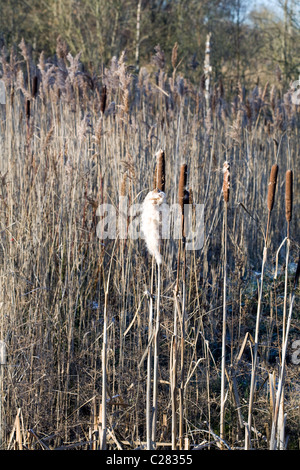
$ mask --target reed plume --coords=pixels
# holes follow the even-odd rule
[[[175,69],[177,64],[178,52],[178,44],[176,41],[175,43],[172,50],[171,61],[173,69]]]

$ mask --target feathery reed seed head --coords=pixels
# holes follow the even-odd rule
[[[172,66],[174,70],[175,68],[177,63],[178,49],[178,44],[179,43],[175,42],[174,47],[173,45],[171,60]]]
[[[120,187],[120,195],[121,197],[125,197],[126,196],[127,182],[127,175],[126,171],[123,175],[122,181]]]
[[[286,173],[286,188],[285,193],[286,213],[286,218],[287,222],[290,222],[292,217],[293,194],[293,174],[292,170],[288,170]]]
[[[223,180],[223,194],[224,200],[227,204],[229,200],[230,179],[230,166],[228,162],[226,160],[223,165],[223,175],[224,173]]]
[[[278,165],[274,164],[271,169],[270,178],[268,187],[268,191],[267,202],[268,210],[271,212],[273,208],[275,195],[276,187],[278,172]]]
[[[160,252],[160,248],[161,236],[162,225],[166,219],[164,217],[164,209],[163,205],[165,201],[165,193],[158,189],[154,189],[148,193],[143,203],[143,207],[141,217],[141,229],[144,235],[147,248],[150,254],[154,256],[158,265],[162,264],[162,257]]]

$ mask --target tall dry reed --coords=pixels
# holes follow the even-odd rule
[[[221,395],[220,418],[220,437],[223,441],[225,437],[224,433],[225,425],[225,379],[226,357],[226,335],[227,313],[227,243],[228,231],[227,227],[228,219],[228,208],[230,188],[230,165],[226,160],[223,165],[223,186],[224,212],[224,230],[223,234],[224,244],[224,259],[223,292],[223,310],[222,333],[222,346],[221,369]]]

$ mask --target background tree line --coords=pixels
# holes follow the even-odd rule
[[[276,9],[268,3],[266,7],[242,0],[49,0],[45,1],[35,0],[0,0],[1,15],[0,20],[0,45],[8,50],[13,45],[17,46],[22,38],[31,46],[33,57],[36,61],[42,50],[49,56],[55,55],[58,35],[66,42],[72,54],[82,51],[81,59],[88,68],[93,65],[94,70],[99,70],[99,66],[107,64],[114,55],[118,56],[125,48],[129,63],[134,65],[138,57],[140,65],[149,64],[154,53],[155,46],[159,44],[165,53],[166,60],[165,69],[171,68],[171,55],[174,44],[178,43],[178,53],[177,70],[194,82],[202,79],[206,34],[211,31],[211,60],[213,79],[225,78],[229,90],[236,86],[237,80],[246,86],[252,86],[260,76],[263,81],[274,80],[274,71],[277,71],[277,77],[284,86],[297,79],[300,69],[300,6],[296,0],[276,0]]]

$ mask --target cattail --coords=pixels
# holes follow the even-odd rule
[[[245,105],[246,113],[248,120],[251,121],[252,114],[252,110],[250,102],[248,98],[247,97]]]
[[[230,179],[230,166],[228,162],[226,160],[223,165],[223,175],[224,173],[223,182],[223,194],[224,200],[227,204],[229,200]]]
[[[182,214],[184,214],[184,206],[186,198],[186,193],[187,175],[187,163],[186,165],[185,163],[181,165],[179,183],[179,187],[178,196],[179,204],[182,210]]]
[[[28,121],[30,118],[30,100],[26,100],[26,117]]]
[[[293,193],[293,174],[292,170],[288,170],[286,173],[286,190],[285,194],[286,214],[286,219],[288,223],[291,221],[292,215]]]
[[[165,193],[164,193],[158,189],[154,189],[148,193],[144,201],[143,206],[141,217],[141,229],[144,235],[146,244],[148,249],[149,253],[154,256],[156,261],[158,265],[161,265],[162,259],[160,252],[160,245],[162,222],[164,221],[163,210],[164,209],[159,207],[165,202]],[[162,214],[162,220],[161,217],[161,212]]]
[[[35,75],[32,80],[32,95],[33,99],[37,94],[38,88],[38,77]]]
[[[271,169],[270,178],[269,182],[268,189],[267,203],[269,212],[271,212],[273,208],[276,188],[277,179],[278,171],[278,165],[274,164]]]
[[[156,170],[157,175],[156,176],[156,188],[163,192],[165,192],[165,155],[164,151],[160,149],[157,153],[156,156],[157,165]]]
[[[225,93],[224,88],[224,86],[222,78],[220,76],[219,81],[219,86],[218,84],[219,94],[220,98],[223,98]]]
[[[102,92],[101,96],[100,107],[101,113],[104,114],[106,106],[107,96],[107,88],[105,84],[102,88]]]

